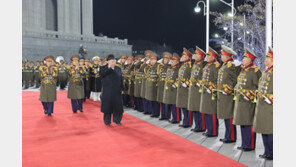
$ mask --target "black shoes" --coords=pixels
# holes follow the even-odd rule
[[[181,124],[180,126],[179,124],[179,127],[188,128],[192,126],[188,125],[185,125]]]
[[[191,131],[196,132],[204,132],[205,130],[192,129],[191,130]]]
[[[217,137],[217,135],[212,135],[205,132],[206,133],[203,133],[201,134],[207,137]]]
[[[150,115],[150,113],[146,112],[145,112],[142,114],[149,115]]]
[[[78,111],[74,111],[72,112],[76,114],[77,112]]]
[[[237,141],[233,140],[235,141],[229,140],[228,140],[226,138],[220,139],[218,140],[224,143],[233,143]]]
[[[44,114],[47,114],[47,112],[48,111],[44,110]]]
[[[263,154],[264,155],[259,155],[260,158],[263,158],[267,160],[273,160],[273,157]]]
[[[48,116],[51,116],[51,113],[48,113]]]
[[[82,109],[78,111],[80,111],[82,114],[83,110],[84,109]]]
[[[161,118],[158,120],[168,120],[168,118]]]
[[[176,121],[170,120],[168,121],[173,124],[178,124],[180,122]]]
[[[236,148],[243,151],[253,151],[254,149],[249,148],[245,148],[241,146]]]
[[[156,115],[151,115],[150,117],[155,118],[160,117]]]

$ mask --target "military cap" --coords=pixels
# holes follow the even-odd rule
[[[108,54],[105,59],[106,59],[106,61],[112,60],[116,58],[115,57],[114,54]]]
[[[139,59],[140,59],[144,58],[144,55],[140,55],[142,54],[138,55],[134,58]]]
[[[215,57],[216,59],[218,57],[218,53],[213,49],[210,47],[209,46],[209,50],[207,54],[207,55],[211,55]]]
[[[158,57],[158,56],[155,52],[151,51],[149,56],[151,60],[152,59],[156,59],[157,61]]]
[[[191,48],[187,50],[184,46],[183,51],[183,53],[181,54],[186,55],[189,57],[192,57],[193,53],[194,55],[194,50]]]
[[[82,57],[80,57],[79,60],[79,62],[84,62],[85,59]]]
[[[154,52],[150,50],[146,50],[144,53],[146,57],[150,57],[150,55]]]
[[[71,61],[78,60],[79,60],[79,55],[76,54],[72,55],[71,60]]]
[[[173,53],[172,59],[175,60],[177,60],[179,62],[180,61],[180,57],[177,53]]]
[[[246,48],[245,50],[244,57],[248,57],[252,60],[255,60],[257,56],[251,51],[249,50],[251,49]]]
[[[195,53],[201,55],[201,56],[205,56],[206,54],[202,49],[197,46],[196,47]]]
[[[172,54],[169,52],[163,52],[162,56],[163,54],[163,58],[166,58],[171,59],[172,58]]]
[[[228,56],[236,55],[237,53],[234,51],[232,51],[234,50],[224,45],[221,45],[222,51],[222,53],[220,54]]]
[[[134,60],[134,57],[130,55],[127,57],[127,59]]]
[[[90,62],[90,60],[91,59],[87,58],[86,57],[85,62]]]
[[[126,54],[122,54],[120,57],[120,59],[127,59],[128,56]]]
[[[95,56],[91,59],[94,61],[98,60],[99,62],[101,59],[101,58],[97,56]]]
[[[273,48],[269,46],[268,49],[267,57],[269,57],[273,58]]]
[[[54,62],[54,56],[53,55],[49,55],[45,57],[44,60],[45,61],[50,61]]]

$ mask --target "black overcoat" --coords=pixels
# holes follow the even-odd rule
[[[101,66],[99,73],[102,78],[101,79],[102,86],[101,101],[101,112],[106,113],[123,113],[123,108],[122,97],[121,92],[123,91],[123,87],[122,74],[121,70],[119,67],[115,66],[114,71],[112,68],[108,68],[108,64],[104,66]]]

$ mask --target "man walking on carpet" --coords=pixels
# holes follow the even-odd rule
[[[120,67],[116,66],[116,60],[113,54],[109,54],[106,58],[107,63],[106,65],[101,67],[99,74],[102,78],[101,81],[102,85],[101,104],[101,110],[104,114],[104,123],[108,126],[110,126],[111,122],[111,116],[113,112],[113,120],[116,124],[121,125],[122,116],[123,112],[122,95],[123,88],[122,73]]]

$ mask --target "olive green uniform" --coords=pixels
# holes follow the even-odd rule
[[[25,88],[29,88],[29,86],[33,84],[32,83],[30,84],[30,81],[31,83],[33,79],[34,67],[31,67],[27,65],[26,64],[23,71],[24,73],[24,80]]]
[[[69,71],[70,77],[69,85],[68,89],[68,93],[67,97],[71,99],[83,99],[85,95],[84,94],[84,84],[82,78],[85,73],[83,67],[79,67],[78,71],[77,69],[76,71],[74,66],[71,66]]]
[[[135,67],[135,71],[136,75],[135,73],[134,89],[134,97],[141,97],[141,92],[142,78],[144,70],[145,64],[145,63],[140,62],[136,64]]]
[[[39,100],[42,102],[52,102],[56,101],[56,82],[55,78],[57,77],[58,73],[58,72],[57,68],[53,66],[50,68],[49,68],[46,66],[40,66],[39,69],[41,77],[41,81],[40,94]]]
[[[188,87],[190,82],[191,70],[192,66],[191,65],[191,61],[189,61],[184,63],[183,63],[179,69],[178,76],[178,85],[177,90],[176,103],[176,107],[183,108],[187,108],[188,102],[188,95],[189,89]],[[187,85],[187,87],[183,87],[182,85],[183,83]]]
[[[161,103],[163,103],[163,98],[165,85],[165,81],[167,73],[167,69],[169,68],[169,65],[167,64],[160,63],[157,68],[157,73],[159,77],[157,84],[157,97],[156,101],[157,101]]]
[[[168,104],[174,104],[175,106],[176,102],[177,91],[178,79],[179,65],[176,65],[178,66],[168,68],[167,71],[167,73],[165,81],[165,86],[163,98],[163,103]]]
[[[64,89],[67,84],[68,76],[69,73],[68,68],[70,68],[65,65],[60,65],[58,68],[58,78],[59,84],[61,89]]]
[[[41,66],[35,66],[34,73],[34,79],[36,84],[36,88],[39,88],[41,83],[41,78],[39,68]]]

